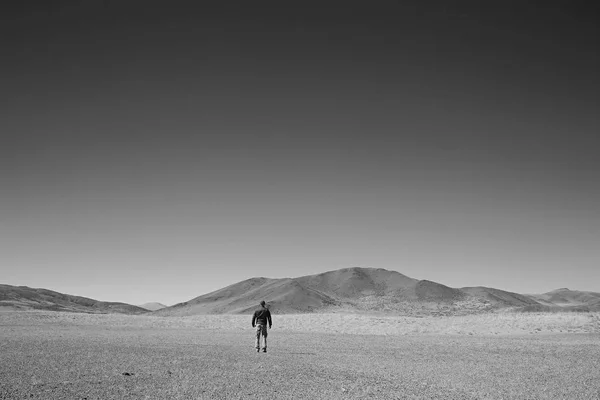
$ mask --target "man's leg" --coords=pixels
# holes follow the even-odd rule
[[[268,334],[267,331],[267,327],[265,324],[263,327],[263,331],[262,331],[264,343],[263,351],[266,352],[267,350],[267,338]]]
[[[256,336],[255,347],[258,352],[260,349],[260,339],[261,335],[262,327],[261,325],[256,325]]]

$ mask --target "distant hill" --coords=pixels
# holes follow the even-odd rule
[[[105,302],[83,297],[65,294],[45,289],[31,288],[24,286],[15,286],[0,284],[0,310],[38,310],[63,311],[93,313],[105,313],[138,314],[147,313],[148,310],[135,306],[124,303],[116,302]]]
[[[600,311],[600,293],[569,290],[564,288],[542,294],[520,294],[487,287],[473,287],[453,288],[432,281],[414,279],[395,271],[371,268],[346,268],[308,276],[275,279],[260,277],[248,279],[169,307],[159,303],[149,303],[139,306],[113,302],[104,302],[82,297],[68,295],[44,289],[34,289],[23,286],[0,285],[0,310],[50,310],[95,313],[151,314],[161,316],[185,316],[209,314],[247,314],[256,309],[261,300],[265,300],[272,311],[282,314],[322,312],[363,312],[402,315],[461,315],[502,310],[523,311]]]
[[[322,307],[335,300],[321,293],[312,291],[302,286],[293,279],[280,279],[252,278],[179,304],[154,312],[159,315],[175,315],[179,316],[205,314],[238,313],[246,313],[255,308],[263,298],[268,298],[271,308],[283,313],[298,312],[308,312]]]
[[[484,287],[465,287],[460,289],[462,291],[472,296],[486,300],[493,306],[498,308],[511,307],[525,307],[540,304],[534,299],[524,295],[492,288]]]
[[[562,288],[542,294],[529,295],[528,296],[544,306],[539,309],[542,310],[552,310],[561,309],[577,311],[600,311],[600,293],[595,292],[571,290],[566,288]]]
[[[490,311],[499,309],[532,310],[542,309],[546,304],[533,297],[492,288],[478,287],[452,288],[432,281],[414,279],[395,271],[371,268],[347,268],[338,270],[295,278],[272,279],[263,277],[249,279],[155,312],[152,314],[166,316],[181,316],[207,314],[248,313],[257,308],[258,303],[263,299],[268,302],[270,309],[278,313],[333,312],[376,312],[409,315],[421,314],[434,315],[466,314]]]
[[[137,306],[145,309],[149,311],[156,311],[167,307],[167,306],[161,303],[157,302],[148,302],[150,303],[145,303],[141,305],[139,305]]]

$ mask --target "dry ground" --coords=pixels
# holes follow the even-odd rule
[[[360,315],[275,315],[267,354],[254,352],[249,316],[216,316],[177,318],[37,312],[0,312],[0,399],[244,399],[248,398],[283,399],[313,398],[322,399],[370,398],[393,399],[600,399],[600,320],[597,314],[501,314],[440,318],[367,317]]]

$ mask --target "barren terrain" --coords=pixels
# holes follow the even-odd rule
[[[274,326],[270,333],[268,354],[256,353],[253,348],[253,330],[250,325],[250,316],[231,315],[170,318],[146,316],[102,315],[34,311],[0,313],[0,399],[244,399],[249,398],[288,399],[309,398],[336,399],[374,398],[389,399],[600,399],[600,319],[598,314],[586,313],[521,314],[503,313],[476,316],[419,318],[371,316],[349,314],[274,315]]]
[[[538,295],[525,295],[489,287],[474,287],[452,288],[436,282],[411,278],[396,271],[377,268],[352,267],[294,278],[273,279],[262,277],[251,278],[172,306],[157,310],[156,315],[178,317],[211,314],[249,314],[255,309],[260,300],[266,300],[270,309],[279,314],[331,313],[338,312],[372,312],[411,316],[436,316],[469,315],[507,310],[531,312],[600,311],[600,293],[575,291],[564,288]]]
[[[247,315],[255,310],[259,301],[265,300],[271,310],[278,314],[293,314],[372,313],[413,317],[448,316],[462,316],[493,313],[502,311],[543,312],[563,312],[567,311],[600,312],[600,293],[579,291],[562,288],[547,293],[526,295],[483,286],[474,287],[452,288],[436,282],[411,278],[398,272],[379,268],[367,268],[353,267],[293,278],[282,278],[276,279],[257,277],[245,280],[168,307],[156,302],[135,306],[123,303],[101,301],[57,292],[45,289],[0,284],[0,311],[24,311],[28,310],[90,313],[153,314],[157,316],[184,317],[212,314],[218,315],[231,314]]]

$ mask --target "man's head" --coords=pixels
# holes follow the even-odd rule
[[[263,307],[265,307],[265,303],[266,304],[264,300],[260,302],[260,305]]]

